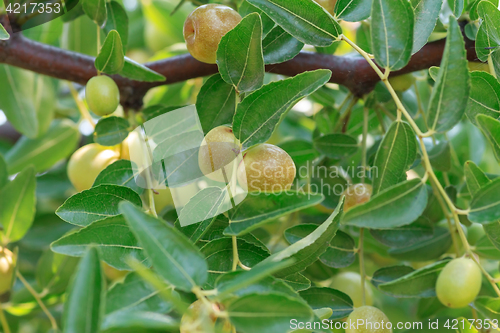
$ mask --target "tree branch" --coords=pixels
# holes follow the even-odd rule
[[[96,74],[93,57],[65,50],[33,41],[23,37],[21,33],[13,33],[8,41],[0,41],[0,62],[60,79],[72,81],[83,85]],[[266,71],[287,76],[293,76],[303,72],[322,68],[331,70],[333,74],[330,82],[345,85],[354,95],[361,96],[371,91],[380,78],[363,58],[352,56],[341,56],[327,55],[309,52],[302,52],[293,59],[284,63],[266,66]],[[217,66],[202,63],[196,60],[188,54],[148,63],[145,65],[168,78],[165,82],[142,82],[130,80],[117,75],[112,76],[120,88],[122,105],[126,108],[137,109],[141,107],[143,98],[147,91],[156,86],[184,81],[190,79],[210,75],[217,72]],[[439,66],[444,49],[445,40],[429,43],[413,56],[408,65],[403,69],[391,75],[398,75],[428,68],[432,66]],[[469,60],[473,61],[477,60],[474,43],[466,38],[467,55]]]

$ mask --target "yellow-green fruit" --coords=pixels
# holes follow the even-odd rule
[[[402,92],[407,90],[410,89],[415,82],[416,81],[415,77],[411,74],[406,74],[402,75],[396,76],[389,78],[389,82],[394,89],[395,91],[399,91]]]
[[[67,170],[69,179],[78,192],[91,188],[95,180],[101,171],[105,169],[109,165],[118,160],[120,156],[117,151],[102,146],[96,143],[92,143],[82,147],[75,152],[71,157],[68,163]]]
[[[12,284],[14,276],[15,264],[15,258],[12,252],[5,248],[0,248],[0,296],[10,291]]]
[[[241,186],[251,191],[278,192],[290,189],[296,176],[296,168],[292,159],[287,152],[279,147],[269,144],[261,144],[252,148],[245,152],[243,159],[238,168],[238,180]]]
[[[483,237],[486,234],[482,225],[478,223],[472,223],[467,229],[467,239],[470,245],[475,245],[479,239]]]
[[[370,200],[373,190],[372,185],[366,184],[361,183],[359,184],[355,184],[350,186],[345,190],[343,194],[345,195],[344,212],[345,212],[356,206],[367,202]]]
[[[192,12],[187,18],[185,22],[183,32],[188,50],[193,57],[202,62],[216,64],[216,54],[219,43],[221,39],[227,32],[231,30],[241,21],[241,17],[238,12],[227,6],[216,4],[208,4],[199,7]]]
[[[111,266],[104,262],[102,262],[102,265],[104,273],[107,279],[111,281],[115,281],[120,280],[128,274],[130,272],[123,270],[119,270]]]
[[[353,312],[348,317],[346,322],[347,326],[346,333],[392,333],[392,326],[387,316],[380,310],[374,307],[370,306],[363,306],[361,307],[355,308]]]
[[[490,68],[488,64],[489,63],[477,62],[470,62],[469,60],[468,65],[469,71],[483,71],[489,73],[490,73]]]
[[[436,293],[438,298],[443,305],[452,308],[461,308],[466,306],[470,303],[475,300],[481,288],[481,271],[477,264],[472,259],[466,258],[459,258],[451,261],[445,266],[439,275],[436,284]]]
[[[222,182],[225,182],[225,178],[229,181],[232,175],[235,161],[237,163],[236,158],[240,153],[240,143],[235,137],[231,128],[224,126],[219,126],[208,132],[201,145],[199,151],[198,160],[200,169],[204,175],[211,179]],[[223,170],[225,172],[226,176],[224,176]]]
[[[331,14],[334,15],[334,11],[336,2],[338,0],[313,0],[319,4],[324,8]]]
[[[200,333],[213,332],[216,324],[217,320],[213,313],[215,310],[219,310],[217,304],[212,304],[213,311],[208,308],[201,300],[197,300],[189,306],[188,311],[182,316],[180,326],[180,333]],[[228,321],[225,324],[217,325],[217,332],[224,333],[231,333],[231,326]]]
[[[87,103],[91,111],[100,116],[105,116],[114,112],[119,105],[120,95],[119,90],[115,82],[108,76],[101,75],[91,78],[87,83],[85,93]]]
[[[155,208],[156,212],[159,213],[166,207],[169,205],[173,205],[174,204],[171,192],[169,188],[164,188],[166,189],[157,189],[153,190],[155,191],[153,198],[154,198]]]
[[[330,286],[348,295],[351,299],[353,301],[354,307],[359,307],[363,305],[363,297],[361,287],[361,278],[360,274],[353,272],[343,272],[334,276],[331,281]],[[365,283],[365,295],[366,305],[373,305],[373,292],[366,280]]]

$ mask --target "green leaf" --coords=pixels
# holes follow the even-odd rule
[[[289,246],[283,250],[272,255],[270,257],[263,261],[263,263],[272,262],[278,262],[290,258],[297,260],[293,265],[276,273],[275,276],[281,278],[300,272],[316,261],[326,250],[330,242],[335,235],[339,227],[344,202],[342,199],[335,211],[331,214],[329,218],[310,234],[306,237],[295,243]]]
[[[470,211],[468,215],[470,221],[478,223],[487,223],[496,221],[500,219],[500,198],[498,194],[500,190],[500,178],[497,178],[481,188],[478,192],[474,195],[470,205]]]
[[[497,22],[500,22],[500,10],[492,3],[488,1],[481,1],[477,7],[479,17],[483,19],[483,21],[479,29],[476,39],[476,51],[479,59],[484,62],[488,60],[488,56],[500,48],[500,27]]]
[[[228,212],[230,224],[224,231],[224,235],[240,236],[260,227],[266,223],[299,210],[316,205],[324,199],[324,195],[290,191],[279,193],[261,193],[247,196],[237,207]]]
[[[410,267],[404,266],[399,266],[387,268],[382,268],[374,273],[372,282],[383,292],[394,297],[435,297],[435,285],[440,272],[449,261],[449,259],[433,263],[427,266],[414,271]]]
[[[262,22],[258,13],[254,13],[247,16],[234,28],[221,38],[217,52],[217,62],[220,74],[224,81],[232,85],[240,92],[249,92],[257,89],[261,87],[264,81],[264,62],[262,50]]]
[[[373,237],[386,246],[398,248],[403,248],[432,238],[434,231],[432,224],[427,218],[422,216],[411,224],[406,226],[395,228],[376,230],[370,230]]]
[[[280,279],[285,282],[296,291],[299,291],[307,289],[312,286],[311,285],[311,281],[303,275],[300,273],[296,273]]]
[[[410,58],[412,50],[413,40],[414,18],[412,6],[407,0],[397,0],[391,1],[373,0],[371,12],[371,29],[372,51],[376,61],[381,67],[393,70],[397,70],[403,68],[408,62]]]
[[[220,74],[217,74],[210,77],[205,83],[198,94],[196,102],[196,107],[202,128],[205,134],[209,132],[212,129],[218,126],[231,123],[236,109],[236,91],[234,87],[223,80]]]
[[[129,133],[128,129],[130,125],[128,121],[121,117],[111,116],[100,119],[95,128],[94,135],[94,141],[99,144],[103,146],[114,146],[122,142],[127,137]]]
[[[29,165],[34,165],[37,172],[41,172],[45,171],[61,160],[67,157],[73,152],[77,145],[80,137],[77,127],[72,123],[68,121],[58,121],[53,123],[47,133],[37,139],[30,139],[23,136],[5,156],[5,160],[9,168],[9,173],[14,174],[20,171]]]
[[[287,32],[303,43],[312,45],[325,47],[331,45],[342,32],[340,25],[323,8],[313,1],[305,0],[249,0],[247,1],[263,11],[273,20]]]
[[[129,203],[121,203],[119,207],[127,222],[150,259],[156,271],[168,282],[181,290],[190,291],[193,287],[203,285],[207,279],[207,263],[197,248],[179,231],[175,227],[171,226],[160,220],[147,214],[137,207]]]
[[[181,227],[178,218],[175,222],[175,227],[178,229],[187,237],[194,243],[196,243],[200,240],[204,238],[206,234],[211,232],[212,226],[221,226],[220,234],[222,237],[222,230],[224,230],[229,223],[227,217],[221,214],[217,216],[209,218],[201,222]]]
[[[479,190],[490,182],[490,179],[486,175],[475,163],[471,161],[467,161],[464,167],[464,171],[466,179],[467,186],[471,195],[474,196]]]
[[[200,191],[190,198],[189,202],[182,208],[179,217],[180,225],[184,224],[188,225],[196,221],[203,221],[202,224],[208,220],[213,220],[213,218],[220,214],[219,209],[228,194],[226,190],[213,186],[211,187],[207,187]]]
[[[338,320],[347,317],[353,310],[353,302],[349,296],[337,290],[330,288],[326,288],[312,287],[299,293],[302,298],[307,302],[312,309],[329,308],[334,312],[328,319],[331,320]]]
[[[108,218],[104,220],[95,222],[76,232],[68,234],[51,244],[51,249],[55,252],[72,256],[83,256],[87,249],[94,246],[99,249],[101,255],[101,259],[111,266],[119,270],[130,270],[126,260],[129,256],[133,257],[142,262],[146,259],[140,246],[122,216],[117,216]]]
[[[9,176],[8,172],[8,168],[6,163],[2,155],[0,153],[0,191],[9,181],[8,176]]]
[[[374,165],[372,169],[373,179],[373,193],[374,195],[392,186],[397,184],[406,179],[406,173],[415,161],[417,154],[417,144],[414,131],[408,123],[400,121],[395,121],[389,128],[380,145],[376,155]]]
[[[122,70],[118,73],[122,76],[133,80],[145,82],[162,82],[166,80],[166,77],[145,66],[134,61],[126,57],[124,59],[125,61]]]
[[[77,333],[98,332],[100,326],[102,314],[104,310],[105,281],[101,266],[97,249],[91,247],[86,253],[81,260],[73,280],[69,288],[68,296],[64,304],[63,321],[63,332]]]
[[[500,320],[500,298],[494,298],[483,296],[478,296],[474,302],[474,307],[484,316],[490,319],[496,320],[496,321]]]
[[[457,319],[459,323],[458,328],[458,333],[479,333],[474,324],[471,324],[467,319],[463,317],[462,317],[457,318]]]
[[[485,236],[481,237],[476,243],[474,246],[475,248],[475,253],[484,258],[494,260],[500,260],[500,252],[498,248],[497,249],[498,244],[494,244],[490,237],[491,230],[492,229],[488,230],[490,233]],[[493,225],[497,225],[498,227],[498,223],[493,223]]]
[[[446,172],[450,171],[452,166],[451,159],[452,159],[451,154],[451,148],[449,142],[441,141],[432,148],[429,152],[429,159],[434,169],[439,171]]]
[[[126,160],[118,160],[105,168],[98,176],[94,182],[93,187],[106,184],[109,185],[115,185],[127,187],[141,195],[144,190],[142,187],[138,186],[134,178],[134,171],[132,167],[133,162]]]
[[[484,115],[477,115],[476,120],[478,126],[486,137],[491,145],[493,149],[494,154],[498,161],[500,161],[500,121],[491,117]]]
[[[437,79],[433,89],[428,109],[427,120],[430,129],[439,132],[445,132],[451,129],[461,120],[467,105],[470,87],[470,81],[463,36],[455,19],[450,19],[450,26],[448,30],[448,36],[446,39],[446,44]]]
[[[464,9],[464,0],[447,0],[449,6],[453,14],[457,19],[461,16]]]
[[[281,294],[276,294],[270,293],[261,295],[257,294],[253,294],[247,295],[236,300],[228,305],[227,310],[231,323],[235,326],[238,331],[249,333],[284,333],[289,331],[291,321],[295,319],[299,322],[308,322],[313,319],[313,313],[310,308],[304,301]]]
[[[284,114],[294,105],[302,99],[315,91],[328,82],[332,73],[328,70],[317,70],[310,72],[306,72],[288,79],[272,82],[264,86],[258,90],[248,95],[237,107],[233,122],[233,128],[235,136],[239,139],[244,148],[265,142],[269,139]]]
[[[406,181],[380,192],[371,198],[369,202],[355,207],[346,212],[343,218],[343,223],[360,227],[364,227],[372,229],[383,229],[402,226],[410,224],[416,220],[423,212],[426,207],[428,197],[426,188],[420,179],[413,179],[415,180]]]
[[[415,23],[414,25],[412,54],[418,52],[427,42],[436,25],[439,15],[442,6],[443,0],[410,0],[411,3],[414,9]]]
[[[94,222],[102,220],[119,214],[118,204],[124,200],[128,201],[136,205],[141,206],[142,202],[138,194],[129,188],[115,185],[100,185],[87,190],[83,191],[74,195],[69,198],[56,210],[56,214],[65,221],[76,225],[84,227]]]
[[[141,332],[144,330],[148,331],[169,332],[178,332],[180,322],[173,317],[155,312],[131,311],[132,312],[124,311],[119,311],[106,316],[103,321],[100,332],[106,333],[117,332]]]
[[[500,115],[500,82],[495,77],[488,73],[481,71],[475,71],[470,74],[471,78],[471,88],[468,102],[466,110],[466,114],[469,120],[475,125],[477,125],[476,120],[477,115],[481,114],[493,117],[493,118],[498,119]]]
[[[107,13],[107,18],[106,23],[103,29],[106,34],[109,34],[112,30],[116,30],[119,33],[123,48],[124,52],[125,52],[128,43],[129,23],[127,13],[123,6],[117,1],[111,1],[106,3]]]
[[[263,31],[263,37],[267,36],[267,35],[276,25],[275,23],[268,15],[258,8],[252,5],[251,5],[248,1],[244,0],[243,1],[239,7],[239,12],[242,17],[245,17],[252,13],[257,13],[261,16]]]
[[[6,30],[3,26],[3,25],[0,24],[0,40],[8,40],[10,37],[9,33]]]
[[[293,160],[298,169],[300,165],[301,165],[310,161],[314,160],[318,155],[314,148],[312,143],[308,141],[302,140],[287,140],[287,141],[280,143],[279,146],[288,153]]]
[[[0,237],[4,244],[20,240],[30,228],[34,219],[36,198],[35,195],[36,182],[35,177],[35,171],[33,167],[28,167],[17,175],[15,179],[4,187],[0,192],[0,222],[4,229],[0,233]]]
[[[108,34],[102,46],[98,55],[95,60],[95,67],[98,71],[109,74],[116,74],[120,72],[124,66],[124,54],[123,47],[119,33],[115,30],[111,30]]]
[[[489,240],[496,248],[500,250],[500,221],[496,221],[491,223],[483,224],[483,228]]]
[[[357,152],[358,148],[357,140],[353,137],[345,134],[327,134],[314,139],[313,143],[316,150],[330,158],[341,158],[346,157],[352,155]]]
[[[285,31],[279,26],[274,27],[262,41],[262,45],[264,60],[264,64],[275,64],[284,62],[292,59],[301,51],[304,46],[304,44]]]
[[[82,0],[82,8],[86,15],[100,27],[103,28],[105,24],[107,19],[107,15],[106,4],[105,0]]]
[[[452,244],[452,239],[448,228],[435,227],[433,236],[414,244],[403,247],[390,249],[388,252],[390,256],[400,260],[415,261],[428,261],[436,259],[442,256],[449,249]]]
[[[335,10],[336,16],[340,19],[350,22],[358,22],[362,21],[366,19],[370,16],[372,5],[372,0],[338,0],[335,5]]]
[[[52,252],[49,248],[42,255],[37,264],[36,271],[36,278],[38,285],[42,290],[46,290],[52,294],[60,294],[65,292],[77,268],[79,262],[79,258],[70,257]]]

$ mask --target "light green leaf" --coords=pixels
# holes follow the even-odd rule
[[[71,256],[83,256],[87,249],[94,246],[100,250],[101,259],[111,266],[119,270],[128,270],[130,269],[125,260],[130,256],[142,262],[146,259],[140,246],[122,216],[117,216],[108,218],[104,220],[95,222],[76,232],[68,234],[51,244],[51,249],[55,252]]]
[[[470,205],[470,211],[468,215],[470,221],[478,223],[487,223],[494,222],[500,219],[500,198],[497,193],[500,193],[500,178],[498,178],[485,185],[474,195]]]
[[[111,1],[106,3],[107,13],[107,18],[106,23],[103,29],[106,34],[109,34],[112,30],[116,30],[119,33],[123,48],[124,52],[125,52],[128,43],[129,23],[127,13],[123,6],[117,1]]]
[[[3,156],[0,153],[0,190],[9,182],[8,177],[9,176],[8,172],[8,168]]]
[[[475,71],[470,74],[471,78],[471,88],[468,102],[466,110],[466,114],[469,120],[475,125],[477,125],[476,120],[477,115],[482,114],[498,119],[500,116],[500,83],[495,77],[488,73],[481,71]]]
[[[66,301],[64,302],[63,323],[62,327],[64,332],[79,333],[98,332],[104,310],[104,297],[106,289],[104,275],[101,268],[98,251],[94,248],[90,248],[86,253],[81,260],[75,275],[71,283]]]
[[[236,109],[236,91],[234,87],[223,80],[220,74],[217,74],[210,77],[205,83],[198,94],[196,102],[196,107],[202,128],[205,134],[209,132],[212,129],[218,126],[231,123]]]
[[[451,129],[461,120],[466,108],[470,89],[470,81],[463,36],[456,20],[450,17],[450,24],[446,44],[437,79],[433,89],[428,108],[427,121],[430,129],[439,132],[445,132]]]
[[[37,263],[36,272],[36,279],[38,286],[52,294],[60,294],[65,292],[77,268],[79,262],[79,258],[71,257],[52,252],[50,249],[46,249]]]
[[[232,85],[240,92],[249,92],[257,89],[261,87],[264,81],[264,62],[262,50],[262,22],[258,13],[253,13],[244,18],[238,25],[221,38],[217,52],[217,62],[220,74],[224,81]]]
[[[475,163],[471,161],[467,161],[464,167],[464,171],[466,179],[467,186],[471,195],[474,196],[479,190],[490,182],[490,179],[486,175]]]
[[[294,105],[302,99],[315,91],[325,84],[331,78],[331,72],[328,70],[318,70],[310,72],[306,72],[288,79],[272,82],[255,91],[247,96],[237,107],[233,122],[233,130],[235,135],[240,141],[243,147],[247,148],[256,144],[265,142],[269,139],[284,114]]]
[[[122,70],[118,73],[122,76],[134,80],[145,82],[162,82],[166,80],[166,77],[145,66],[134,61],[126,57],[124,59],[125,61]]]
[[[179,231],[174,227],[154,217],[147,214],[139,208],[129,203],[121,203],[119,207],[127,222],[150,259],[156,271],[167,281],[181,290],[187,291],[191,291],[193,287],[203,285],[207,279],[207,263],[197,248]]]
[[[380,145],[376,155],[374,165],[371,171],[373,175],[373,193],[374,195],[406,179],[406,173],[415,161],[417,154],[417,145],[415,133],[408,123],[400,121],[395,121],[389,128]]]
[[[480,313],[484,316],[490,319],[496,320],[496,321],[500,320],[500,298],[495,298],[484,296],[478,296],[474,302],[474,306],[478,311]]]
[[[358,144],[357,140],[353,137],[345,134],[335,133],[337,134],[328,134],[315,138],[313,142],[314,146],[316,150],[330,158],[341,158],[346,157],[352,155],[357,152],[358,148]]]
[[[500,250],[500,221],[498,221],[491,223],[483,224],[484,231],[488,238],[491,243],[494,246],[499,250]]]
[[[86,15],[100,27],[103,28],[106,22],[107,18],[107,13],[106,4],[105,0],[82,0],[82,8]]]
[[[498,243],[495,244],[491,238],[490,234],[492,230],[490,229],[488,235],[482,237],[478,240],[474,246],[475,247],[475,251],[479,256],[487,259],[496,260],[500,260],[500,252],[497,247]],[[492,225],[498,225],[498,223],[493,223]]]
[[[35,177],[35,169],[32,167],[28,167],[17,175],[15,179],[4,187],[0,192],[0,223],[3,227],[3,231],[0,231],[0,237],[4,244],[20,240],[30,228],[34,219],[36,198],[35,195],[36,182]]]
[[[263,11],[273,20],[287,32],[303,43],[312,45],[325,47],[331,45],[342,32],[340,25],[336,22],[334,18],[315,2],[307,0],[246,0]]]
[[[94,133],[94,141],[99,144],[103,146],[114,146],[119,144],[127,137],[129,133],[128,129],[130,125],[128,121],[121,117],[111,116],[100,119],[95,128]]]
[[[360,227],[364,227],[372,229],[383,229],[402,226],[410,224],[416,220],[423,212],[427,204],[427,189],[419,178],[413,180],[407,181],[386,189],[373,196],[369,202],[355,207],[346,212],[343,218],[343,223]]]
[[[500,161],[500,121],[491,117],[481,114],[476,117],[476,121],[478,126],[486,137],[491,145],[493,149],[494,154],[498,161]]]
[[[271,30],[267,36],[263,39],[262,44],[264,59],[265,64],[275,64],[284,62],[294,58],[301,51],[304,46],[304,44],[285,31],[279,26],[277,26]]]
[[[335,10],[336,16],[340,19],[350,22],[358,22],[362,21],[366,19],[370,16],[371,12],[372,4],[373,0],[338,0],[335,4]]]
[[[108,315],[104,319],[102,323],[100,332],[104,333],[119,332],[137,332],[145,330],[147,331],[168,332],[178,332],[180,321],[170,316],[155,312],[131,311],[119,311]]]
[[[109,74],[116,74],[120,72],[124,66],[124,54],[123,47],[119,33],[115,30],[111,30],[108,34],[100,51],[98,55],[95,60],[95,66],[98,71]]]
[[[488,56],[500,48],[500,27],[498,23],[500,20],[500,11],[494,4],[489,1],[481,1],[477,7],[478,16],[483,19],[483,21],[479,29],[476,39],[476,51],[479,59],[484,62],[488,60]]]
[[[427,42],[429,37],[433,31],[436,25],[439,15],[442,6],[443,0],[411,0],[411,3],[414,9],[415,22],[414,27],[414,34],[413,41],[412,54],[418,52]]]
[[[8,40],[10,37],[9,33],[6,30],[3,26],[3,25],[0,24],[0,40]]]
[[[391,1],[373,0],[371,15],[371,29],[372,51],[376,61],[381,67],[396,70],[403,68],[408,62],[412,53],[413,40],[414,18],[412,7],[408,0],[395,0]]]
[[[461,16],[464,9],[464,0],[447,0],[449,6],[453,14],[457,19]]]
[[[76,225],[84,227],[94,222],[102,220],[110,217],[119,215],[118,204],[124,200],[128,201],[136,205],[141,206],[142,202],[138,194],[129,188],[115,185],[100,185],[76,194],[67,199],[56,211],[56,214],[65,221]]]
[[[77,127],[72,122],[63,120],[54,122],[46,133],[41,137],[37,139],[30,139],[23,136],[5,156],[5,159],[9,168],[9,174],[15,174],[29,165],[34,165],[37,172],[41,172],[45,171],[61,160],[67,157],[73,152],[77,145],[80,137]]]
[[[142,187],[138,186],[134,178],[134,171],[132,167],[133,162],[126,160],[120,160],[113,163],[104,169],[98,176],[94,182],[93,187],[106,184],[111,185],[116,185],[128,187],[141,195],[144,190]]]

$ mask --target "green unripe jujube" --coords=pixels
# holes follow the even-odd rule
[[[91,78],[87,83],[85,93],[87,102],[90,110],[99,116],[105,116],[114,112],[119,105],[120,97],[119,89],[114,81],[109,77],[102,75]]]
[[[387,316],[380,310],[374,307],[370,306],[363,306],[361,307],[355,308],[353,312],[348,317],[346,322],[347,326],[346,333],[392,333],[392,325],[387,323],[390,322]]]
[[[361,275],[355,272],[343,272],[336,275],[332,278],[330,286],[348,295],[354,303],[354,307],[359,307],[363,305],[363,297],[361,287]],[[373,305],[373,292],[370,287],[369,283],[365,280],[365,297],[366,305]]]
[[[0,296],[10,291],[12,284],[14,276],[15,264],[15,258],[12,252],[5,248],[0,248]]]

